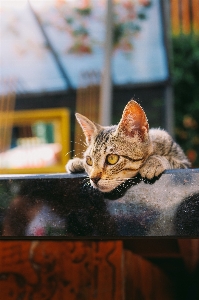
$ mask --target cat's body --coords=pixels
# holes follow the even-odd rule
[[[148,121],[144,112],[138,103],[133,100],[126,105],[121,119],[118,125],[106,127],[101,126],[92,122],[80,114],[76,114],[76,117],[81,126],[86,137],[86,141],[88,146],[82,159],[76,158],[69,160],[66,166],[66,170],[71,173],[86,171],[90,178],[91,185],[103,192],[109,192],[113,190],[130,178],[134,177],[139,173],[144,178],[150,179],[161,174],[165,169],[184,168],[190,167],[190,164],[184,153],[178,144],[174,142],[170,135],[166,131],[158,129],[149,129]]]

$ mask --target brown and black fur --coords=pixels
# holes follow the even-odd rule
[[[80,114],[76,114],[77,119],[82,128],[86,138],[87,148],[83,158],[75,158],[69,161],[66,166],[66,170],[71,173],[86,171],[89,176],[91,185],[103,192],[110,192],[127,180],[134,177],[139,173],[144,178],[151,179],[160,175],[163,171],[167,169],[186,168],[190,167],[190,163],[180,147],[165,130],[157,129],[150,129],[146,115],[140,105],[135,100],[131,100],[124,109],[122,117],[118,125],[105,127],[96,124]],[[117,162],[111,165],[106,161],[109,155],[119,158]],[[88,157],[92,165],[87,165]]]

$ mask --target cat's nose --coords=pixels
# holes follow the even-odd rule
[[[97,186],[98,181],[102,178],[99,176],[95,176],[97,177],[91,177],[91,179]]]

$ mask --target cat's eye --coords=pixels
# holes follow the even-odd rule
[[[113,165],[117,163],[119,159],[119,156],[115,154],[109,154],[108,156],[107,154],[106,160],[108,164]]]
[[[89,156],[87,156],[86,159],[86,163],[90,166],[92,166],[93,162],[91,157]]]

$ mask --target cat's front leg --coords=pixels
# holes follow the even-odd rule
[[[157,155],[151,155],[146,161],[142,167],[139,172],[143,178],[151,179],[160,175],[164,170],[172,168],[169,162],[165,157]]]
[[[65,167],[67,172],[70,173],[75,173],[84,172],[85,170],[83,164],[83,160],[79,158],[72,158],[74,159],[70,159],[67,163]]]

